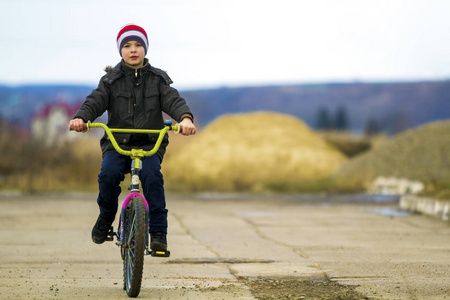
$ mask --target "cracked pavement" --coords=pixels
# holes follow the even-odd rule
[[[188,196],[168,195],[170,258],[145,257],[144,274],[140,298],[167,299],[257,299],[243,279],[281,278],[315,280],[321,279],[352,287],[360,294],[376,299],[445,299],[450,293],[450,224],[430,217],[398,212],[396,203],[358,202],[346,197],[276,196],[200,194]],[[119,251],[114,243],[94,244],[90,238],[90,232],[98,214],[96,195],[75,194],[71,195],[23,196],[0,196],[0,298],[73,299],[90,297],[94,299],[117,299],[128,298],[122,288],[122,264]]]

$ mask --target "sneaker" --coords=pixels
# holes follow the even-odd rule
[[[166,233],[160,232],[150,233],[151,237],[151,241],[150,246],[151,250],[156,251],[167,251],[167,244]]]
[[[113,222],[113,220],[108,220],[103,218],[99,216],[96,223],[93,228],[92,231],[92,239],[94,243],[101,244],[105,242],[107,238],[108,234],[111,229],[111,226]]]

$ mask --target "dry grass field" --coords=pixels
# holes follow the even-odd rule
[[[101,153],[98,139],[90,136],[87,134],[81,139],[76,142],[66,143],[52,147],[46,147],[41,144],[31,140],[24,141],[16,140],[13,135],[4,134],[0,136],[0,152],[2,157],[0,161],[0,190],[7,190],[20,191],[28,193],[43,192],[86,191],[95,191],[97,188],[97,176],[101,162]]]

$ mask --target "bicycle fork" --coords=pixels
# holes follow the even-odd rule
[[[149,206],[147,201],[144,196],[140,194],[139,188],[140,180],[140,171],[142,168],[142,160],[138,157],[132,158],[131,175],[131,184],[129,188],[131,192],[125,199],[122,204],[120,218],[120,226],[119,230],[115,234],[118,240],[116,244],[120,247],[125,247],[127,238],[129,238],[124,235],[128,232],[126,227],[128,223],[126,219],[127,213],[126,213],[128,205],[132,199],[136,197],[141,198],[144,204],[145,208],[145,223],[147,224],[147,228],[145,238],[145,247],[146,249],[145,254],[147,255],[163,257],[170,257],[170,251],[157,251],[153,252],[149,247],[149,231],[150,227],[149,220]]]

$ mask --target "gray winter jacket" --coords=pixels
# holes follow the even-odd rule
[[[122,61],[113,68],[107,69],[107,74],[102,77],[97,88],[88,96],[74,117],[93,122],[106,111],[108,111],[108,120],[107,124],[110,128],[143,129],[160,129],[164,127],[164,122],[162,112],[164,112],[178,122],[187,117],[193,120],[193,115],[183,98],[179,95],[178,91],[169,85],[173,82],[163,70],[152,67],[145,58],[144,67],[136,70],[127,66]],[[135,146],[148,151],[152,149],[157,139],[157,135],[151,134],[145,135],[141,134],[113,133],[121,148],[128,150]],[[101,146],[103,154],[114,149],[106,134],[101,138]],[[168,141],[167,133],[157,154],[162,161]]]

